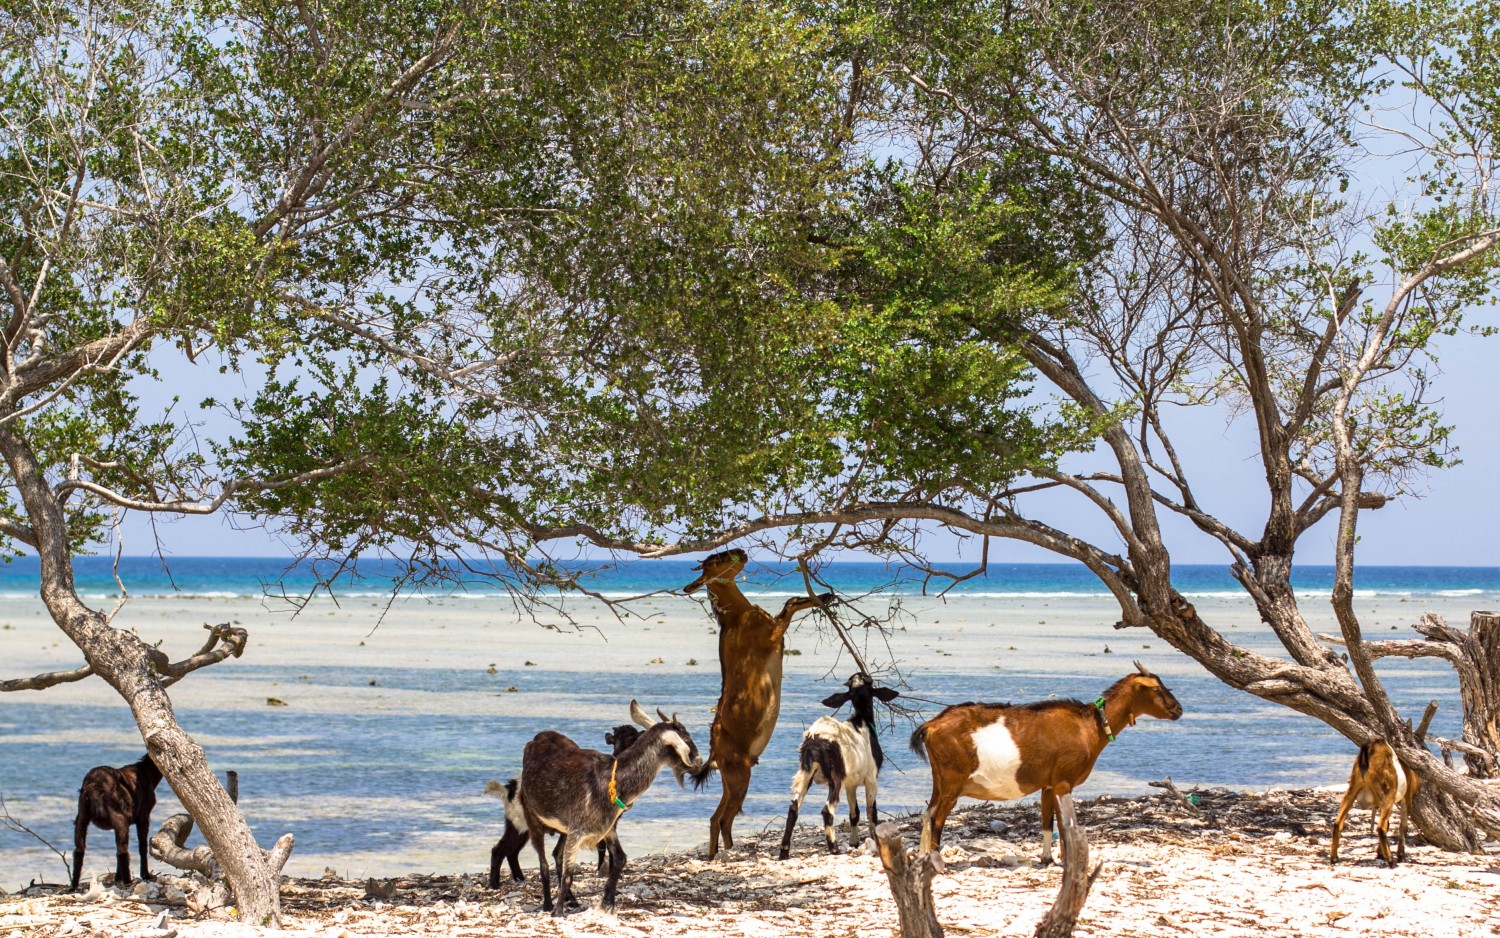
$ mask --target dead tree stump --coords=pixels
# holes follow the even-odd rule
[[[1462,750],[1471,778],[1493,778],[1500,774],[1500,612],[1473,611],[1469,631],[1465,633],[1447,625],[1440,615],[1424,613],[1415,630],[1430,641],[1449,646],[1443,655],[1454,667],[1458,675],[1462,714],[1462,747],[1444,741],[1445,748],[1457,748]]]
[[[1485,751],[1491,757],[1486,759],[1467,753],[1465,757],[1471,777],[1496,778],[1497,771],[1496,756],[1500,754],[1500,612],[1474,610],[1471,614],[1471,622],[1466,651],[1474,663],[1475,677],[1473,691],[1464,698],[1464,740]]]
[[[1088,871],[1089,851],[1086,833],[1077,823],[1071,793],[1058,795],[1056,817],[1061,833],[1063,868],[1062,882],[1058,896],[1035,930],[1035,938],[1070,938],[1088,893],[1103,866]]]
[[[895,824],[888,821],[878,825],[875,832],[881,858],[898,909],[901,938],[942,938],[943,932],[935,914],[931,892],[931,882],[936,873],[942,870],[941,857],[936,850],[923,855],[908,854]]]

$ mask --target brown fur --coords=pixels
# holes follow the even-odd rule
[[[912,737],[912,750],[929,758],[933,773],[933,790],[924,819],[920,849],[924,852],[938,847],[946,820],[959,797],[991,798],[973,777],[979,768],[979,754],[973,743],[974,732],[1004,717],[1021,758],[1014,775],[1021,797],[1040,790],[1044,845],[1042,863],[1050,862],[1049,844],[1058,797],[1072,792],[1086,780],[1109,739],[1094,705],[1075,700],[1059,700],[1018,705],[966,703],[949,707],[918,728]],[[1141,716],[1173,720],[1181,717],[1182,707],[1162,682],[1137,663],[1138,673],[1127,675],[1104,692],[1104,713],[1115,736]]]
[[[1398,786],[1396,767],[1400,763],[1392,747],[1384,741],[1378,740],[1362,745],[1352,768],[1348,786],[1335,820],[1330,849],[1330,864],[1337,863],[1340,838],[1347,814],[1355,804],[1372,810],[1376,815],[1378,836],[1377,856],[1393,869],[1398,861],[1406,859],[1406,833],[1412,802],[1421,784],[1420,778],[1402,763],[1402,768],[1407,780],[1405,796],[1400,802],[1402,811],[1398,834],[1398,848],[1394,859],[1391,854],[1388,838],[1389,820],[1397,802]]]
[[[688,594],[702,586],[709,592],[715,616],[720,625],[719,646],[721,693],[710,733],[710,755],[702,771],[693,774],[694,784],[700,786],[714,767],[722,776],[723,795],[710,821],[709,858],[716,857],[721,834],[726,848],[733,847],[731,826],[742,807],[750,783],[752,769],[769,742],[779,716],[785,633],[795,613],[832,601],[832,596],[790,598],[776,617],[748,601],[733,581],[749,559],[743,550],[731,549],[708,556],[697,568],[703,573],[683,590]]]

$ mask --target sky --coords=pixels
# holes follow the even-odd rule
[[[1466,335],[1443,340],[1439,362],[1442,373],[1435,382],[1462,463],[1417,481],[1418,496],[1396,501],[1377,511],[1361,512],[1358,563],[1374,565],[1500,566],[1500,389],[1500,337],[1484,338]],[[1185,427],[1190,443],[1177,442],[1197,481],[1197,496],[1210,511],[1252,533],[1263,514],[1264,482],[1248,426],[1225,427],[1222,416],[1203,412]],[[169,556],[291,556],[294,547],[264,531],[223,516],[170,519],[129,518],[123,528],[123,554],[153,554],[156,543]],[[193,368],[177,378],[147,390],[147,396],[166,399],[175,391],[194,401],[210,394],[246,393],[249,379],[232,375],[213,378],[208,368]],[[1228,563],[1224,550],[1183,521],[1167,520],[1168,544],[1177,563]],[[1117,542],[1095,522],[1096,512],[1064,499],[1049,505],[1043,520],[1066,530],[1092,534],[1099,545],[1114,549]],[[979,541],[933,532],[923,545],[934,559],[976,561]],[[1303,564],[1331,563],[1334,528],[1327,519],[1300,541],[1298,559]],[[996,540],[989,545],[991,562],[1058,562],[1060,558],[1027,544]]]

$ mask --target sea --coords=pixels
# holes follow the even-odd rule
[[[298,562],[280,558],[208,557],[90,557],[74,560],[75,585],[84,598],[113,598],[123,589],[131,595],[222,598],[260,596],[269,593],[307,594],[326,582],[342,597],[382,597],[397,589],[444,596],[485,598],[508,593],[518,581],[513,569],[473,561],[429,571],[425,581],[415,580],[404,565],[389,559],[366,560],[352,566],[325,560]],[[945,571],[953,576],[929,576],[911,567],[875,561],[834,561],[813,569],[813,574],[848,594],[937,595],[978,598],[1058,598],[1108,595],[1097,579],[1081,564],[1023,563],[991,564],[977,576],[961,579],[975,568],[956,561]],[[1358,566],[1356,596],[1500,597],[1500,567]],[[666,559],[619,561],[573,561],[558,565],[578,574],[583,587],[614,599],[672,591],[693,578],[694,560]],[[1240,596],[1244,593],[1225,565],[1185,564],[1173,566],[1174,586],[1186,597]],[[793,563],[754,561],[746,572],[756,595],[771,597],[805,593],[802,573]],[[38,562],[25,556],[0,565],[0,598],[27,598],[37,596]],[[1327,595],[1334,581],[1334,566],[1307,565],[1294,568],[1293,587],[1303,595]]]
[[[485,649],[468,668],[440,669],[395,660],[378,667],[257,663],[252,655],[213,669],[222,686],[323,688],[332,698],[371,685],[431,702],[405,711],[251,708],[203,703],[179,708],[179,720],[206,746],[212,767],[238,769],[248,781],[242,809],[265,844],[290,829],[298,838],[289,873],[317,877],[326,867],[351,877],[484,871],[503,824],[499,803],[482,795],[485,781],[516,774],[523,744],[540,729],[555,729],[601,749],[606,728],[626,720],[622,703],[638,695],[700,717],[694,738],[707,751],[707,715],[718,695],[718,672],[711,666],[652,671],[647,692],[640,661],[582,674],[575,668],[530,667],[499,649]],[[1105,643],[1047,634],[1044,617],[1028,624],[1034,647],[1022,666],[1007,666],[1007,637],[996,631],[994,653],[945,655],[935,645],[900,675],[908,714],[887,714],[880,727],[888,760],[879,785],[882,814],[922,811],[931,782],[927,767],[904,744],[916,721],[949,703],[972,699],[1019,702],[1060,696],[1090,699],[1140,655],[1157,665],[1186,711],[1178,723],[1143,719],[1107,749],[1079,797],[1152,794],[1151,781],[1170,776],[1181,788],[1223,786],[1238,790],[1337,785],[1346,780],[1354,746],[1318,721],[1230,689],[1186,658],[1149,643],[1102,626]],[[143,749],[123,703],[60,703],[43,693],[0,694],[0,889],[61,880],[65,864],[41,842],[69,853],[77,782],[91,765],[133,762]],[[330,581],[338,596],[378,599],[410,584],[396,563],[362,563],[354,572],[272,558],[87,558],[75,562],[77,589],[96,602],[119,596],[223,599],[308,594]],[[1059,564],[992,564],[985,574],[953,582],[869,561],[835,561],[814,571],[845,594],[912,602],[938,597],[957,623],[1015,604],[1048,615],[1081,606],[1105,608],[1106,593],[1083,567]],[[1406,636],[1419,611],[1433,607],[1457,613],[1500,606],[1500,568],[1361,566],[1356,575],[1357,595]],[[783,683],[782,721],[755,774],[737,837],[779,842],[799,736],[843,674],[808,675],[805,658]],[[678,790],[666,773],[621,823],[622,841],[632,855],[701,848],[719,792],[717,777],[701,792]],[[1418,716],[1430,698],[1442,702],[1432,733],[1459,736],[1456,679],[1441,660],[1384,659],[1380,670],[1400,712]],[[690,560],[578,564],[588,590],[611,597],[667,596],[694,577]],[[446,603],[492,600],[508,591],[504,578],[451,569],[420,589]],[[1202,606],[1244,595],[1223,566],[1175,566],[1177,589]],[[800,571],[790,564],[751,563],[744,589],[770,607],[807,590]],[[23,558],[0,566],[0,598],[12,606],[37,597],[36,560]],[[1332,567],[1298,567],[1293,584],[1310,605],[1327,599]],[[1276,654],[1275,637],[1250,623],[1228,637],[1256,651]],[[89,840],[89,868],[111,869],[109,834],[95,830]],[[801,813],[808,845],[816,830],[819,795],[814,791]],[[164,784],[157,821],[179,808]],[[3,666],[6,632],[0,632],[0,677],[18,677]],[[813,636],[795,642],[816,655]]]

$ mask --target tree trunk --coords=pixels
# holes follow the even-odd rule
[[[1057,796],[1057,819],[1062,841],[1063,876],[1058,896],[1035,930],[1035,938],[1070,938],[1091,887],[1103,865],[1088,872],[1089,848],[1085,831],[1076,821],[1071,792]]]
[[[127,701],[150,754],[188,813],[197,823],[229,881],[238,904],[240,921],[257,925],[280,926],[279,879],[238,810],[208,766],[204,751],[177,723],[169,697],[159,679],[155,665],[166,658],[135,635],[111,626],[105,615],[81,602],[74,585],[69,531],[62,503],[48,482],[28,443],[8,426],[0,425],[0,455],[8,465],[34,531],[41,574],[40,596],[56,624],[80,650],[88,664]]]
[[[1495,778],[1500,771],[1500,611],[1473,611],[1471,617],[1470,630],[1462,646],[1464,654],[1472,664],[1473,674],[1469,682],[1461,680],[1465,676],[1461,670],[1460,690],[1463,707],[1463,741],[1489,754],[1488,760],[1473,754],[1465,754],[1470,776],[1477,778]]]
[[[936,917],[930,888],[933,877],[943,866],[937,850],[921,855],[908,855],[895,823],[888,821],[877,826],[875,833],[882,862],[898,909],[901,938],[942,938],[943,931]]]

